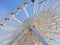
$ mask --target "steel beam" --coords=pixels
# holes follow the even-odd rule
[[[48,45],[48,43],[44,40],[43,36],[42,38],[41,36],[36,30],[34,26],[33,25],[31,26],[30,27],[32,31],[37,37],[39,40],[40,41],[44,44],[42,45]]]

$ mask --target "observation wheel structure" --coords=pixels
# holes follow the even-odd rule
[[[4,17],[5,18],[1,20],[0,23],[0,31],[6,31],[2,33],[4,34],[0,34],[0,39],[1,37],[0,41],[0,44],[3,45],[54,45],[53,41],[54,42],[56,42],[60,43],[60,7],[59,3],[60,5],[60,0],[40,0],[42,1],[38,0],[25,0],[22,2],[15,8],[7,15]],[[22,12],[25,12],[21,15],[24,15],[26,16],[26,18],[24,16],[21,18],[25,18],[24,20],[23,22],[22,19],[18,19],[17,16],[20,16]],[[16,21],[18,23],[18,27],[17,24],[13,25]],[[14,22],[13,23],[13,24],[10,23]]]

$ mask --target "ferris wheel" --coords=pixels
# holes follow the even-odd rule
[[[60,5],[60,0],[25,0],[22,2],[10,12],[9,13],[9,14],[5,16],[1,21],[0,19],[0,31],[4,31],[3,30],[5,31],[5,33],[3,32],[3,34],[0,34],[0,39],[1,37],[0,41],[0,45],[54,45],[53,41],[54,42],[56,42],[60,43],[60,7],[59,3]],[[19,19],[20,18],[22,19]]]

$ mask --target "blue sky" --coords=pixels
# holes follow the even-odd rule
[[[23,1],[20,0],[0,0],[0,19],[2,16],[2,18],[6,15],[14,8],[21,2]]]
[[[21,2],[23,2],[23,0],[0,0],[0,21],[2,19],[13,9]],[[24,16],[25,14],[23,10],[19,15],[19,16],[16,17],[19,19],[23,20],[27,17]],[[32,5],[26,9],[28,10],[28,11],[31,16],[32,14],[32,10],[31,12],[32,8],[31,10],[32,6]],[[16,23],[18,27],[19,24],[15,21],[10,23],[9,24],[13,25],[11,24],[15,25]],[[0,34],[6,33],[6,31],[0,31]],[[54,42],[53,41],[54,45],[60,45],[58,42],[58,44]],[[16,22],[15,24],[13,23]],[[1,43],[0,45],[2,45]],[[29,11],[29,9],[30,9],[30,10]],[[21,13],[22,13],[22,14],[21,15]],[[12,21],[13,21],[13,20],[12,19]]]

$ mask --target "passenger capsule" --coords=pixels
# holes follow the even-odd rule
[[[29,4],[26,2],[24,3],[24,7],[28,7]]]
[[[17,8],[18,12],[21,12],[23,10],[19,7]]]
[[[0,24],[0,29],[4,28],[3,27],[3,24]]]
[[[30,0],[34,3],[36,1],[34,0]]]
[[[11,13],[11,16],[14,17],[17,15],[15,13]]]
[[[9,18],[5,18],[5,22],[9,22]]]

